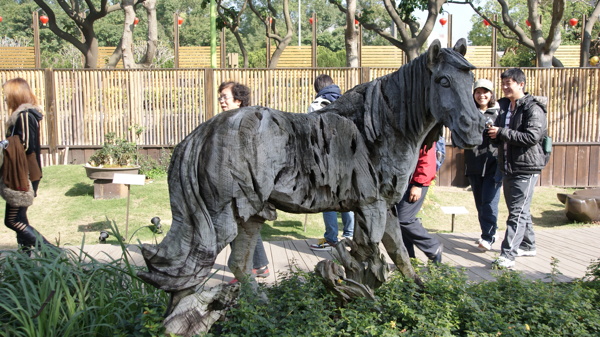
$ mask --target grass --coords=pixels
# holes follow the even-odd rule
[[[93,182],[86,177],[84,167],[77,165],[44,167],[44,177],[41,182],[37,198],[28,211],[29,222],[52,242],[58,242],[62,245],[80,245],[83,240],[87,244],[97,243],[100,230],[110,231],[110,225],[114,222],[123,235],[128,228],[126,241],[130,243],[160,241],[171,224],[171,217],[167,181],[166,177],[157,178],[141,186],[131,186],[128,225],[127,222],[127,199],[97,200],[93,199]],[[470,214],[455,216],[455,232],[479,232],[479,227],[471,192],[461,188],[433,186],[430,190],[420,215],[426,228],[433,232],[449,232],[451,227],[451,216],[441,212],[441,206],[465,206]],[[262,231],[263,238],[268,241],[314,238],[322,237],[324,230],[321,214],[290,214],[279,211],[279,219],[267,222]],[[556,193],[574,191],[566,189],[551,187],[536,187],[531,210],[536,229],[590,226],[594,224],[573,224],[564,216],[564,207],[556,197]],[[0,232],[0,249],[16,248],[16,241],[14,231],[2,226]],[[163,234],[154,234],[150,227],[150,219],[155,216],[160,217],[165,230]],[[507,214],[503,198],[500,202],[499,231],[504,231],[504,223]],[[114,244],[118,241],[111,236],[107,241]],[[0,209],[0,216],[4,216],[4,209]]]

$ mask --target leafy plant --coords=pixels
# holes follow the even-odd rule
[[[140,174],[144,174],[149,179],[154,179],[163,177],[167,176],[169,166],[172,153],[166,149],[161,149],[159,158],[155,159],[147,155],[140,156],[138,162],[140,166]]]
[[[17,251],[7,251],[1,253],[0,265],[0,336],[164,336],[162,318],[159,313],[164,313],[168,299],[165,293],[147,285],[136,276],[139,267],[134,266],[129,260],[125,244],[119,241],[123,251],[122,258],[105,262],[101,262],[84,253],[77,254],[67,249],[57,253],[44,246],[39,250],[34,250],[31,257]],[[120,237],[117,228],[113,227],[114,237]]]
[[[134,142],[130,142],[122,138],[118,138],[114,132],[110,132],[105,135],[105,141],[102,148],[97,151],[90,157],[89,162],[90,165],[96,167],[122,167],[133,166],[136,162],[138,153],[137,144]]]

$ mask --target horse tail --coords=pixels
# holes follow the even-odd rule
[[[168,176],[170,201],[173,220],[170,230],[159,245],[143,244],[141,248],[144,259],[148,268],[148,272],[138,272],[139,277],[156,287],[169,292],[175,292],[191,288],[201,283],[209,273],[223,244],[217,245],[217,234],[207,206],[207,201],[201,191],[200,180],[198,176],[201,171],[198,164],[201,158],[202,146],[206,141],[207,135],[200,132],[201,125],[175,148],[171,161]]]

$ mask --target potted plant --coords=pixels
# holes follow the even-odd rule
[[[138,149],[136,142],[130,142],[125,139],[117,137],[113,131],[105,135],[105,141],[102,148],[96,151],[89,159],[85,166],[87,176],[91,179],[97,179],[112,180],[114,173],[128,173],[137,174],[140,167],[137,163]],[[129,129],[135,128],[136,136],[139,136],[143,130],[142,128],[136,126]]]

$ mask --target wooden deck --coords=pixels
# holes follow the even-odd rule
[[[526,278],[538,280],[547,280],[552,270],[551,261],[553,257],[558,259],[558,270],[562,273],[557,280],[567,282],[584,276],[588,267],[592,261],[600,258],[600,247],[597,243],[600,236],[600,227],[589,227],[585,228],[557,230],[536,230],[537,256],[533,257],[519,257],[513,270],[520,271]],[[471,281],[493,280],[495,276],[503,271],[491,270],[491,263],[499,254],[499,243],[495,244],[492,251],[482,252],[475,246],[474,241],[479,237],[477,233],[441,233],[436,235],[444,245],[443,262],[463,269]],[[276,285],[280,273],[289,271],[293,265],[305,271],[312,271],[319,261],[325,259],[334,259],[330,251],[312,251],[308,246],[317,239],[280,241],[263,242],[270,261],[269,267],[271,275],[267,278],[258,281]],[[206,286],[213,286],[221,282],[228,282],[234,278],[227,266],[227,259],[231,249],[228,247],[219,254],[213,269],[214,274],[207,282]],[[119,257],[121,250],[117,245],[87,245],[84,250],[92,256],[100,260]],[[129,249],[134,263],[138,265],[145,265],[137,247],[132,245]],[[426,261],[424,254],[417,250],[417,255],[422,261]]]

